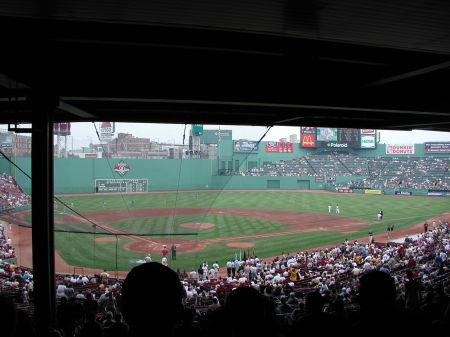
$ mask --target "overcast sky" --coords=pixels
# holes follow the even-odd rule
[[[130,133],[136,137],[142,137],[149,138],[153,141],[180,144],[183,142],[183,134],[185,126],[181,124],[154,124],[132,123],[116,123],[116,136],[118,132]],[[432,141],[450,141],[450,133],[418,130],[408,131],[392,131],[380,130],[380,143],[397,144],[407,144],[420,143]],[[91,140],[95,143],[98,142],[94,127],[92,123],[72,123],[72,133],[74,140],[74,149],[83,146],[87,146]],[[259,140],[267,130],[267,127],[247,126],[235,126],[223,125],[219,128],[223,130],[230,129],[233,131],[233,139],[240,139]],[[280,138],[288,138],[292,134],[296,134],[299,140],[299,127],[290,127],[274,126],[263,139],[265,141],[279,141]],[[191,125],[186,125],[186,131],[185,144],[187,144]],[[204,129],[219,129],[218,125],[204,125]],[[98,129],[100,129],[100,123],[96,123]]]
[[[131,123],[116,123],[116,131],[115,135],[120,132],[129,133],[136,137],[142,137],[149,138],[153,141],[169,143],[182,144],[183,140],[184,124],[165,124]],[[392,131],[380,130],[380,142],[388,144],[410,144],[434,141],[445,141],[450,142],[450,133],[418,130],[408,131]],[[73,144],[74,150],[83,146],[88,146],[90,142],[98,143],[98,140],[93,123],[72,123],[72,136],[69,140],[69,148],[71,148],[73,139]],[[233,131],[233,139],[238,139],[259,140],[267,130],[267,127],[247,126],[235,126],[223,125],[219,128],[223,130],[230,129]],[[274,126],[263,139],[265,141],[278,141],[282,138],[288,138],[292,134],[296,134],[299,140],[299,127],[290,127]],[[189,131],[191,126],[187,124],[186,131],[185,144],[188,144]],[[204,129],[218,129],[219,125],[204,125]],[[0,128],[4,130],[7,129],[6,125],[1,125]],[[100,123],[96,123],[98,131],[100,129]]]

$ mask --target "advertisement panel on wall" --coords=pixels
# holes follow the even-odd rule
[[[408,191],[396,191],[395,192],[394,191],[395,195],[411,196],[412,196],[412,192]]]
[[[367,189],[363,191],[365,192],[363,193],[368,194],[382,194],[382,190],[371,190]]]
[[[425,147],[424,151],[430,153],[450,153],[450,142],[428,142],[430,143],[425,143]]]
[[[361,134],[364,135],[374,135],[376,134],[376,130],[374,129],[361,129]]]
[[[343,128],[301,127],[300,132],[301,132],[300,139],[301,147],[322,148],[347,148],[358,149],[362,148],[361,139],[362,131],[359,129]],[[364,134],[374,138],[366,138],[365,148],[375,148],[375,130],[371,130],[367,129]]]
[[[336,191],[338,191],[338,193],[353,193],[353,190],[352,189],[340,188]]]
[[[306,147],[315,148],[316,146],[316,135],[314,134],[302,134],[301,137],[301,145],[302,147]]]
[[[435,196],[450,197],[450,191],[448,190],[428,190],[427,196]]]
[[[415,153],[415,149],[413,144],[398,145],[396,144],[386,144],[386,154],[413,154]]]
[[[267,142],[265,147],[265,151],[267,152],[276,153],[293,153],[294,151],[294,144],[290,142]]]
[[[376,146],[376,140],[375,135],[361,135],[361,148],[375,148]]]
[[[258,150],[258,142],[256,141],[242,140],[238,140],[234,142],[234,152],[250,152],[252,151],[257,152]]]

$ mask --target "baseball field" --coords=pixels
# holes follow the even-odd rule
[[[67,265],[88,268],[128,271],[150,253],[154,261],[161,261],[161,252],[163,243],[170,249],[172,243],[177,246],[176,260],[169,259],[169,267],[189,270],[197,267],[204,261],[211,263],[217,260],[222,267],[228,258],[250,253],[263,257],[277,256],[284,252],[292,252],[339,243],[345,240],[366,239],[368,231],[372,231],[379,240],[385,239],[387,225],[394,225],[394,236],[398,237],[420,232],[423,221],[433,219],[449,219],[449,201],[445,198],[414,197],[329,193],[322,191],[194,191],[190,192],[171,192],[113,195],[68,195],[58,197],[92,222],[87,221],[60,204],[55,211],[55,243],[57,252]],[[380,210],[384,210],[384,219],[378,222],[375,217]],[[25,211],[22,215],[23,220],[31,222],[31,215]],[[336,214],[336,205],[339,205],[340,214]],[[327,208],[332,204],[331,213]]]

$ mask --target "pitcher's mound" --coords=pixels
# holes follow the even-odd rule
[[[247,248],[254,247],[254,244],[249,242],[229,242],[231,243],[227,243],[228,248],[229,247],[238,248]]]
[[[210,228],[215,226],[214,224],[206,223],[195,223],[191,222],[193,223],[186,223],[180,224],[180,227],[189,228],[203,229]]]

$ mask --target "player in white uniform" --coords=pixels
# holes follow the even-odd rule
[[[336,214],[340,214],[340,209],[338,204],[336,204]]]
[[[332,207],[332,206],[330,203],[328,206],[328,213],[331,213]]]

